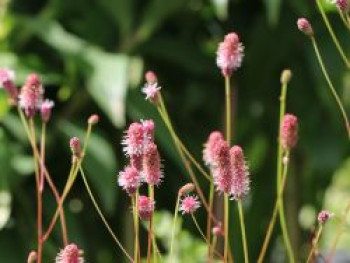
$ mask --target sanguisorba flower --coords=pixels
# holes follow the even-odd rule
[[[81,144],[80,139],[76,137],[72,137],[70,140],[70,146],[73,156],[73,162],[76,158],[80,158],[82,155]]]
[[[136,155],[142,155],[143,153],[144,139],[144,128],[142,124],[137,122],[133,122],[135,123],[131,123],[122,142],[124,152],[125,152],[127,156]]]
[[[41,115],[43,122],[48,122],[51,116],[52,110],[52,109],[54,106],[54,102],[48,99],[47,99],[42,102],[40,110],[41,114]]]
[[[27,117],[33,117],[35,114],[38,109],[39,111],[43,100],[43,95],[44,91],[43,90],[41,81],[38,75],[34,73],[28,76],[25,83],[21,89],[19,96],[19,104],[21,108],[23,108]]]
[[[297,20],[297,26],[300,31],[306,35],[310,37],[312,37],[314,34],[313,29],[308,19],[302,17]]]
[[[141,195],[138,199],[138,209],[139,217],[143,220],[148,221],[152,217],[154,210],[155,206],[155,202],[146,196]]]
[[[155,125],[153,120],[142,120],[141,123],[143,127],[143,135],[144,139],[143,146],[145,148],[147,148],[148,144],[153,143],[154,141],[154,135]]]
[[[198,196],[195,195],[193,196],[188,195],[181,200],[179,210],[183,214],[191,214],[195,212],[200,206],[200,201],[198,200]]]
[[[243,151],[241,147],[236,145],[230,149],[230,154],[232,167],[232,171],[233,177],[232,175],[231,195],[234,200],[242,200],[243,197],[247,195],[250,189],[250,183],[248,167],[246,163]]]
[[[79,250],[78,246],[74,244],[69,244],[63,249],[59,252],[56,258],[56,263],[83,263],[84,261],[83,256],[82,258],[81,253]]]
[[[15,75],[14,71],[7,69],[0,69],[0,84],[6,91],[7,92],[12,104],[16,105],[17,104],[18,96],[18,91],[14,84]]]
[[[217,146],[215,148],[214,157],[216,165],[214,169],[213,170],[213,174],[214,184],[216,185],[217,191],[221,193],[230,194],[231,190],[232,178],[232,173],[230,153],[230,149],[228,143],[224,140],[222,140],[217,142]]]
[[[288,151],[292,149],[296,145],[298,138],[298,120],[296,116],[292,114],[285,114],[281,126],[281,143],[284,150]]]
[[[159,99],[158,94],[162,87],[158,86],[157,77],[155,73],[151,71],[147,71],[145,75],[146,83],[142,89],[141,91],[146,95],[146,99],[155,104],[157,104]]]
[[[209,136],[207,141],[204,145],[203,154],[203,159],[206,165],[207,165],[211,167],[218,165],[216,163],[216,147],[218,146],[218,142],[224,140],[224,137],[221,132],[217,131],[213,131]]]
[[[143,157],[143,168],[142,173],[143,179],[147,184],[152,185],[159,185],[161,182],[163,175],[161,167],[161,161],[157,146],[155,143],[150,143],[145,150]]]
[[[326,223],[328,220],[334,216],[334,214],[326,210],[322,210],[318,215],[318,219],[317,217],[319,223],[322,224]]]
[[[124,170],[119,172],[118,181],[119,186],[120,186],[130,195],[131,195],[135,194],[137,190],[141,183],[139,171],[134,167],[132,166],[126,166]]]
[[[344,12],[347,12],[348,10],[349,5],[348,0],[332,0],[328,1],[331,2],[331,3],[336,5],[338,9]]]
[[[241,66],[244,54],[244,46],[240,41],[239,36],[233,32],[226,35],[223,42],[219,44],[217,52],[217,57],[216,61],[218,66],[221,70],[224,77],[229,76],[233,73],[232,72]]]

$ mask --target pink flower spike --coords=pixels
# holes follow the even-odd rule
[[[233,32],[226,35],[223,42],[219,44],[217,52],[217,56],[216,63],[217,61],[217,66],[221,69],[223,76],[230,76],[234,70],[238,69],[241,66],[244,54],[244,46],[240,41],[239,36]]]
[[[230,154],[232,166],[232,170],[233,176],[232,180],[231,193],[233,199],[236,200],[242,200],[243,197],[247,195],[250,189],[249,171],[244,158],[244,154],[242,148],[239,146],[233,146],[230,150]]]
[[[325,223],[334,216],[334,214],[328,211],[324,210],[322,211],[318,214],[318,221],[320,224],[324,224]]]
[[[41,116],[44,123],[48,122],[51,116],[52,109],[54,106],[54,102],[50,100],[46,99],[41,105],[40,112],[41,110]]]
[[[231,190],[232,178],[232,172],[230,154],[230,150],[229,146],[227,142],[223,140],[217,142],[217,146],[215,147],[214,156],[216,166],[213,170],[213,175],[214,183],[216,186],[217,190],[221,193],[223,193],[230,194]]]
[[[145,74],[145,78],[147,83],[149,84],[153,84],[158,82],[158,80],[156,74],[152,71],[147,71]]]
[[[59,252],[56,258],[56,263],[83,263],[84,261],[83,257],[80,256],[81,252],[79,250],[78,246],[74,244],[69,244],[63,249]]]
[[[23,108],[27,117],[34,117],[36,111],[40,109],[43,100],[43,96],[44,92],[42,86],[41,81],[38,75],[36,74],[30,74],[27,78],[25,83],[20,92],[19,97],[19,104],[21,108]]]
[[[144,147],[147,147],[148,144],[153,142],[154,140],[154,133],[155,125],[153,121],[154,120],[144,120],[142,121],[141,121],[143,128],[144,143]]]
[[[118,180],[118,184],[130,195],[131,195],[135,194],[137,190],[141,183],[140,177],[140,173],[139,172],[136,168],[131,166],[127,166],[124,170],[119,173]]]
[[[139,217],[143,220],[147,221],[150,220],[154,212],[155,206],[155,202],[151,200],[146,196],[142,196],[141,194],[138,199],[138,207]]]
[[[143,133],[144,129],[142,124],[135,122],[130,125],[122,142],[122,145],[124,145],[123,149],[125,153],[127,156],[136,155],[142,155],[143,151],[144,135]]]
[[[224,140],[224,138],[221,132],[217,131],[215,131],[210,134],[208,139],[206,143],[204,145],[203,155],[203,159],[206,165],[210,166],[214,166],[217,165],[216,162],[218,160],[215,160],[216,156],[215,157],[216,149],[217,145],[218,147],[218,142]]]
[[[181,213],[184,214],[191,214],[195,212],[200,206],[200,201],[198,200],[198,196],[194,195],[195,196],[187,196],[181,200],[179,211],[183,212]]]
[[[91,115],[88,119],[88,124],[93,125],[97,124],[99,121],[100,120],[99,115],[95,114]]]
[[[158,104],[159,97],[158,93],[161,89],[161,87],[157,85],[159,84],[157,83],[146,83],[144,87],[143,87],[141,91],[146,95],[145,99],[148,100],[154,104]]]
[[[145,182],[150,185],[159,185],[163,176],[161,168],[161,162],[159,154],[157,147],[157,145],[153,143],[150,143],[147,147],[144,153],[143,160],[143,171],[142,175]]]
[[[284,150],[288,151],[292,149],[296,145],[298,138],[298,120],[296,116],[292,114],[285,114],[281,126],[281,143]]]
[[[133,154],[129,156],[130,160],[130,165],[136,169],[140,172],[142,172],[143,168],[142,169],[143,165],[143,155],[139,155]]]
[[[15,75],[14,71],[6,69],[0,69],[0,85],[5,89],[8,94],[11,104],[16,105],[17,105],[18,97],[18,90],[15,86],[14,83]]]
[[[297,26],[300,31],[306,35],[310,37],[312,37],[314,35],[312,26],[311,25],[309,21],[305,18],[299,18],[297,21]]]

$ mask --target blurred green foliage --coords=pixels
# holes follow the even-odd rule
[[[59,188],[63,187],[70,165],[69,137],[74,135],[82,137],[86,126],[86,119],[92,112],[100,114],[102,120],[93,135],[85,163],[88,178],[114,229],[128,247],[132,247],[129,201],[116,185],[116,174],[125,163],[120,144],[123,128],[132,120],[153,118],[157,126],[156,138],[164,161],[165,181],[156,191],[157,207],[160,211],[173,211],[178,188],[189,180],[166,130],[154,108],[146,102],[140,92],[143,71],[151,69],[157,72],[166,102],[178,133],[197,158],[201,160],[201,148],[211,130],[223,128],[223,81],[215,64],[216,45],[228,31],[238,31],[247,50],[243,66],[234,76],[234,142],[243,145],[252,169],[252,192],[245,203],[248,237],[252,262],[257,258],[272,210],[275,191],[276,141],[280,86],[279,75],[283,68],[291,68],[294,76],[288,91],[287,111],[295,113],[300,118],[300,141],[293,155],[286,196],[288,221],[294,246],[301,252],[307,243],[315,213],[304,213],[311,225],[300,224],[299,212],[306,206],[317,212],[323,205],[324,193],[332,181],[334,171],[342,166],[345,181],[349,184],[350,169],[346,158],[349,154],[349,146],[339,112],[322,76],[307,38],[296,30],[295,21],[298,16],[307,16],[311,19],[331,76],[348,109],[350,104],[350,72],[346,71],[317,12],[313,2],[298,0],[264,0],[260,1],[228,0],[146,0],[70,0],[2,0],[0,4],[0,66],[16,69],[18,84],[22,83],[27,73],[35,71],[43,76],[47,96],[56,101],[55,112],[48,129],[47,164]],[[35,248],[35,188],[30,148],[15,112],[7,106],[5,94],[0,91],[0,262],[25,262],[28,251]],[[78,179],[66,203],[67,219],[70,239],[84,248],[87,262],[121,262],[122,254],[114,245],[92,207],[81,181]],[[203,246],[190,220],[184,219],[181,244],[189,244],[179,249],[180,262],[198,262]],[[241,261],[241,249],[236,209],[232,209],[232,241],[237,262]],[[52,262],[61,244],[58,227],[46,245],[45,262]],[[333,9],[329,9],[331,20],[342,43],[350,43],[350,38]],[[275,232],[269,251],[269,262],[281,262],[279,231]],[[44,196],[45,220],[46,226],[56,206],[52,195],[47,191]],[[205,226],[204,213],[199,213],[201,227]],[[350,45],[344,45],[349,55]],[[160,241],[165,238],[159,233]]]

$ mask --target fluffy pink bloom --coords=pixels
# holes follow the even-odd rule
[[[155,125],[153,121],[154,120],[144,120],[142,121],[141,121],[143,128],[144,146],[144,148],[146,148],[148,144],[153,142],[154,140],[154,133]]]
[[[147,71],[145,74],[145,78],[147,83],[152,84],[157,83],[158,81],[156,74],[152,71]]]
[[[54,102],[50,100],[46,99],[46,101],[45,99],[41,105],[40,112],[41,110],[41,115],[43,122],[48,122],[51,116],[52,109],[54,106]]]
[[[161,168],[161,162],[159,153],[156,144],[152,143],[150,143],[147,147],[144,153],[143,160],[143,173],[142,171],[143,178],[146,183],[150,185],[159,185],[163,176]]]
[[[83,263],[84,261],[84,259],[80,256],[80,252],[78,246],[74,244],[69,244],[63,249],[59,252],[56,258],[56,263]]]
[[[43,100],[43,94],[44,92],[42,86],[41,81],[38,75],[36,74],[30,74],[27,78],[25,83],[20,92],[19,97],[19,103],[20,107],[24,109],[27,116],[32,118],[35,114],[38,109],[39,111]]]
[[[233,177],[232,176],[231,194],[233,199],[236,200],[240,200],[248,193],[250,188],[249,172],[244,158],[244,154],[242,148],[239,146],[233,146],[230,150],[230,154],[232,167],[232,171]]]
[[[325,210],[321,211],[318,215],[318,221],[320,224],[324,224],[325,223],[331,218],[335,215],[334,214],[328,211]]]
[[[130,160],[130,165],[136,169],[140,172],[142,171],[143,167],[143,155],[142,155],[133,154],[129,156]]]
[[[70,140],[70,146],[72,153],[74,157],[79,157],[77,158],[81,157],[82,152],[81,151],[81,146],[80,139],[76,137],[72,137]]]
[[[159,87],[157,81],[156,83],[146,83],[144,87],[143,87],[141,91],[146,95],[145,99],[150,101],[151,102],[155,104],[157,104],[159,99],[158,94],[158,93],[161,89],[160,85]]]
[[[227,142],[223,140],[217,142],[217,146],[215,147],[214,156],[215,161],[216,165],[214,169],[213,170],[213,174],[214,184],[216,185],[217,191],[227,193],[225,194],[230,194],[231,190],[232,178],[232,174],[230,154],[230,150],[229,146]]]
[[[296,116],[291,114],[285,114],[281,126],[281,141],[282,147],[286,150],[290,150],[296,145],[298,138],[298,120]]]
[[[151,200],[146,196],[142,196],[141,194],[138,199],[138,207],[139,217],[143,220],[150,220],[153,214],[155,206],[155,202]]]
[[[313,29],[309,21],[305,18],[299,18],[297,21],[297,25],[298,29],[306,35],[309,36],[313,36],[314,32],[313,34]]]
[[[184,214],[191,214],[195,212],[200,206],[200,201],[199,201],[197,196],[187,196],[181,200],[179,211],[183,212],[181,213]]]
[[[217,59],[216,61],[218,66],[221,70],[224,76],[230,76],[234,70],[240,67],[243,59],[244,53],[244,47],[240,41],[239,36],[233,32],[226,35],[223,42],[219,44],[217,52]]]
[[[17,104],[18,96],[18,91],[14,84],[15,75],[14,71],[6,69],[0,69],[0,85],[5,89],[8,94],[12,104],[16,105]]]
[[[123,149],[126,154],[126,155],[130,156],[131,155],[140,155],[143,153],[144,137],[144,132],[143,134],[144,129],[142,124],[135,122],[130,125],[122,142],[122,145],[124,145]]]
[[[218,142],[224,140],[224,138],[221,132],[217,131],[215,131],[210,134],[208,139],[204,146],[203,155],[203,159],[206,165],[211,166],[215,166],[217,160],[215,160],[216,156],[216,147],[218,146]]]
[[[135,193],[137,189],[140,185],[141,184],[140,175],[139,171],[134,167],[130,166],[126,166],[124,170],[119,173],[118,180],[118,184],[130,195],[136,194]]]
[[[91,115],[88,119],[88,124],[89,124],[93,125],[98,123],[100,118],[99,119],[99,115],[95,114]]]

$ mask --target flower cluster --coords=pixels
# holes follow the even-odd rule
[[[83,263],[84,261],[83,257],[80,256],[80,252],[78,246],[74,244],[69,244],[63,249],[59,252],[56,258],[56,263]]]

